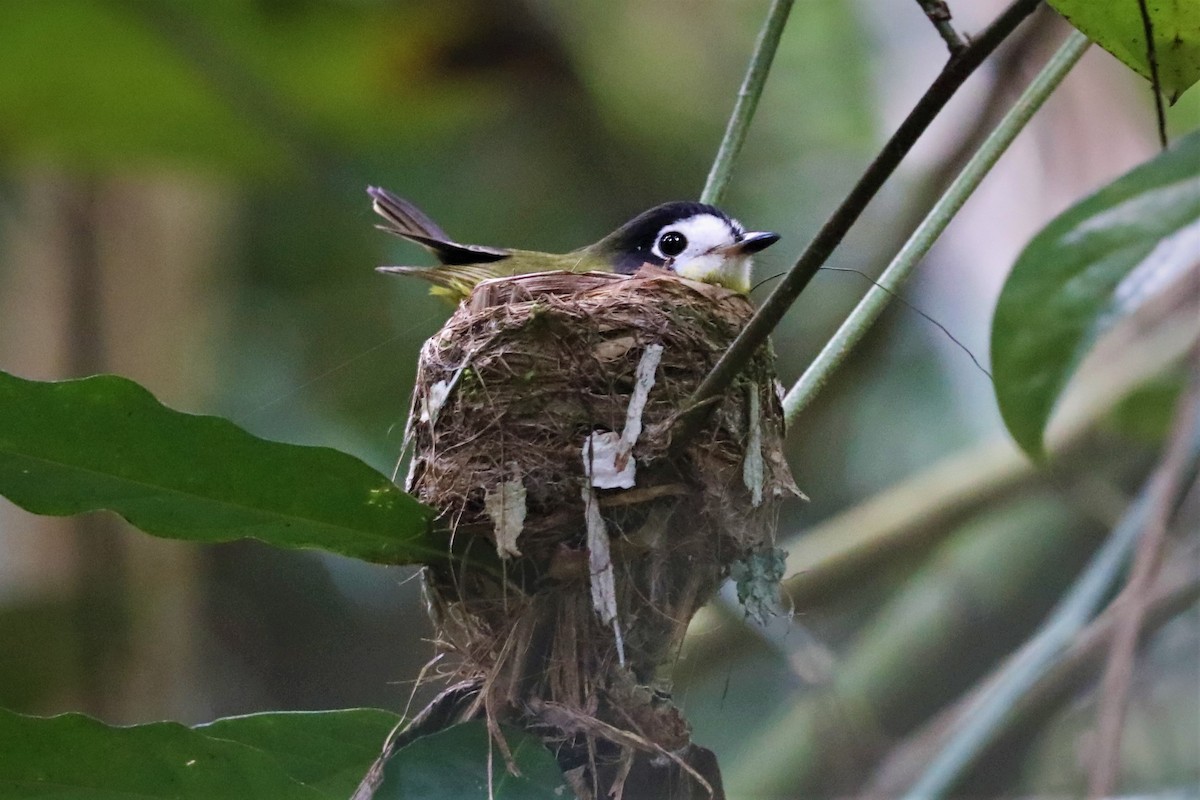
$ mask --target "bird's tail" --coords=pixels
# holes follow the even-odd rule
[[[386,266],[377,267],[376,271],[387,274],[398,274],[418,277],[433,284],[430,293],[444,298],[454,303],[470,294],[475,285],[486,279],[496,277],[495,271],[483,265],[441,265],[436,267]]]
[[[380,229],[411,241],[431,251],[443,265],[452,266],[479,264],[498,261],[511,256],[507,250],[476,245],[465,245],[451,240],[448,234],[420,209],[410,202],[380,187],[368,187],[368,193],[372,200],[373,210],[385,220],[387,224],[377,225]]]

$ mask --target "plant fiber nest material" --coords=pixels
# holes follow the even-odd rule
[[[565,753],[587,741],[575,788],[594,785],[598,739],[628,759],[632,750],[676,754],[691,747],[689,726],[669,699],[669,670],[691,617],[716,591],[734,563],[772,550],[779,505],[797,492],[782,454],[783,422],[771,352],[764,347],[723,398],[710,408],[698,434],[682,445],[670,441],[671,425],[684,403],[753,312],[743,295],[644,267],[637,275],[544,273],[493,280],[481,285],[422,350],[407,435],[414,452],[406,489],[440,512],[461,548],[481,558],[427,570],[429,604],[446,673],[478,688],[468,713],[537,729]],[[606,461],[630,488],[600,488]],[[617,456],[599,447],[602,438],[616,443]]]

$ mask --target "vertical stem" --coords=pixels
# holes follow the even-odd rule
[[[789,425],[819,392],[878,317],[897,288],[909,275],[1011,143],[1079,59],[1090,43],[1082,33],[1073,32],[1029,86],[977,151],[884,271],[875,287],[870,290],[787,394],[784,403],[785,419]]]
[[[1112,605],[1115,611],[1115,630],[1099,695],[1096,747],[1094,746],[1088,798],[1105,798],[1115,790],[1120,767],[1121,743],[1136,650],[1166,541],[1167,528],[1179,497],[1186,488],[1184,477],[1188,456],[1188,444],[1194,437],[1194,427],[1200,414],[1200,373],[1179,402],[1170,443],[1150,486],[1153,499],[1149,516],[1127,584]]]
[[[904,796],[906,800],[934,800],[944,795],[1002,729],[1017,703],[1034,688],[1045,673],[1060,662],[1067,648],[1095,613],[1120,575],[1153,510],[1157,480],[1153,477],[1143,487],[1121,520],[1040,629],[1009,661],[986,690],[965,708],[947,734],[947,745],[933,757],[919,779]],[[1194,429],[1188,447],[1186,471],[1194,474],[1200,455],[1200,431]]]
[[[695,433],[712,401],[722,393],[764,343],[789,309],[915,143],[974,70],[1040,5],[1040,0],[1015,0],[959,56],[951,58],[838,207],[826,221],[791,268],[687,401],[671,431],[672,448],[677,449],[686,444]]]
[[[712,204],[719,203],[729,182],[733,165],[744,143],[748,129],[760,97],[794,0],[773,0],[757,40],[753,54],[721,143],[700,198],[702,202]]]

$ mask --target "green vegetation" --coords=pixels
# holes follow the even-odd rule
[[[917,3],[885,12],[925,26],[923,41],[883,30],[853,5],[491,2],[116,3],[66,0],[8,8],[0,37],[0,494],[14,504],[0,510],[0,699],[0,797],[336,798],[352,793],[395,727],[428,697],[408,695],[430,652],[423,608],[402,566],[452,561],[434,514],[394,485],[416,352],[445,312],[415,287],[372,275],[374,264],[414,258],[370,231],[366,184],[401,186],[465,239],[563,251],[656,201],[695,194],[726,128],[707,194],[798,249],[862,172],[915,92],[877,99],[895,53],[875,54],[875,37],[910,55],[955,53],[931,92],[950,92],[943,80],[983,51],[956,45],[957,19],[924,23]],[[854,300],[837,273],[822,274],[772,334],[785,376],[798,375],[827,343],[839,352],[793,386],[789,459],[811,502],[779,523],[798,617],[754,627],[719,602],[697,620],[674,677],[697,741],[719,755],[730,798],[859,793],[983,796],[1163,791],[1200,781],[1200,768],[1144,721],[1195,739],[1197,661],[1196,478],[1200,380],[1195,286],[1200,276],[1200,133],[1198,19],[1191,4],[1049,4],[1147,80],[1082,102],[1076,119],[1037,110],[1087,44],[1074,33],[1015,112],[986,134],[1061,19],[1019,0],[1001,18],[1013,47],[998,54],[976,130],[959,130],[918,179],[902,170],[870,208],[888,167],[851,214],[834,213],[822,233],[838,251],[800,258],[844,270],[903,260],[853,317],[847,345],[833,332]],[[511,774],[480,721],[446,728],[397,750],[374,797],[561,797],[562,778],[550,752],[524,731],[505,734],[521,775]],[[1045,184],[963,204],[1025,124],[1044,117]],[[993,385],[920,316],[890,301],[922,258],[933,272],[918,304],[976,352],[989,331]],[[1086,187],[1053,162],[1099,141],[1114,161]],[[974,270],[1027,241],[996,297],[976,287]],[[1133,736],[1097,735],[1092,757],[1060,766],[1092,726],[1121,733],[1125,703]],[[1173,103],[1160,113],[1172,145],[1155,156],[1150,90]],[[739,113],[725,123],[750,52],[757,53]],[[999,430],[996,409],[1022,453],[984,439]],[[943,251],[929,249],[952,218],[963,224]],[[464,368],[455,391],[480,392],[477,374]],[[1029,207],[1040,233],[1008,224]],[[784,266],[760,258],[759,280]],[[33,515],[72,518],[56,528]],[[1120,150],[1122,130],[1142,148]]]

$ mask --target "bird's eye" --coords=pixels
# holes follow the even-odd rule
[[[658,248],[662,255],[669,258],[677,256],[687,248],[688,242],[684,235],[676,231],[670,231],[661,235],[658,241]]]

